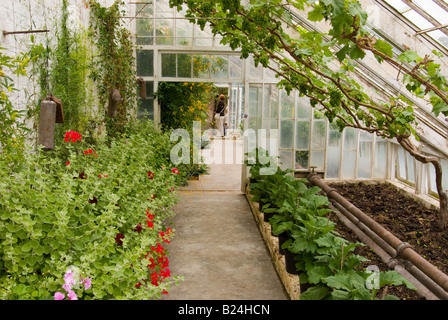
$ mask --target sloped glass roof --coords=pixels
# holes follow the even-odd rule
[[[400,14],[411,22],[421,30],[416,34],[425,33],[448,49],[448,0],[383,0],[397,10]]]

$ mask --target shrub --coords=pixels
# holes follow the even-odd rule
[[[21,171],[12,173],[4,167],[0,168],[0,243],[0,299],[51,299],[64,283],[64,275],[70,266],[76,266],[84,276],[92,279],[90,290],[74,289],[79,299],[153,299],[168,291],[171,285],[167,253],[164,245],[176,231],[170,225],[170,219],[174,213],[170,208],[176,203],[175,192],[182,179],[169,163],[169,136],[156,131],[150,121],[138,125],[119,138],[93,147],[85,142],[83,137],[72,135],[63,146],[52,151],[25,155],[25,163]],[[175,167],[182,173],[183,167]],[[176,282],[179,277],[172,277]]]

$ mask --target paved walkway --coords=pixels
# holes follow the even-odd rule
[[[241,164],[235,161],[235,156],[241,155],[241,140],[226,139],[226,140],[214,140],[211,149],[204,149],[203,155],[210,168],[209,175],[201,176],[198,181],[193,181],[180,192],[181,199],[175,208],[176,215],[173,221],[176,235],[168,246],[171,275],[183,275],[184,279],[179,285],[173,285],[168,295],[162,299],[167,300],[286,300],[288,297],[278,277],[265,244],[256,224],[245,196],[241,191]]]

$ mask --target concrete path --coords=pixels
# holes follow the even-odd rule
[[[181,201],[175,207],[176,216],[173,220],[176,235],[168,246],[171,275],[182,275],[185,279],[178,285],[173,285],[168,295],[163,297],[164,300],[286,300],[288,297],[278,277],[265,244],[256,224],[245,196],[241,191],[241,163],[230,160],[235,158],[235,150],[241,149],[241,140],[225,139],[227,140],[214,140],[211,149],[204,149],[203,155],[210,168],[210,174],[203,176],[197,181],[193,181],[180,192]],[[224,161],[216,161],[219,157]]]

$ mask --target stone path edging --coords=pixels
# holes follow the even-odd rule
[[[300,285],[299,276],[290,274],[286,271],[285,262],[285,257],[278,252],[278,238],[271,235],[271,225],[264,221],[263,213],[259,211],[259,207],[258,203],[251,201],[252,195],[249,194],[249,187],[247,187],[246,192],[246,197],[248,201],[253,215],[259,229],[265,242],[265,243],[269,250],[275,268],[285,289],[291,300],[299,300],[300,294]]]

